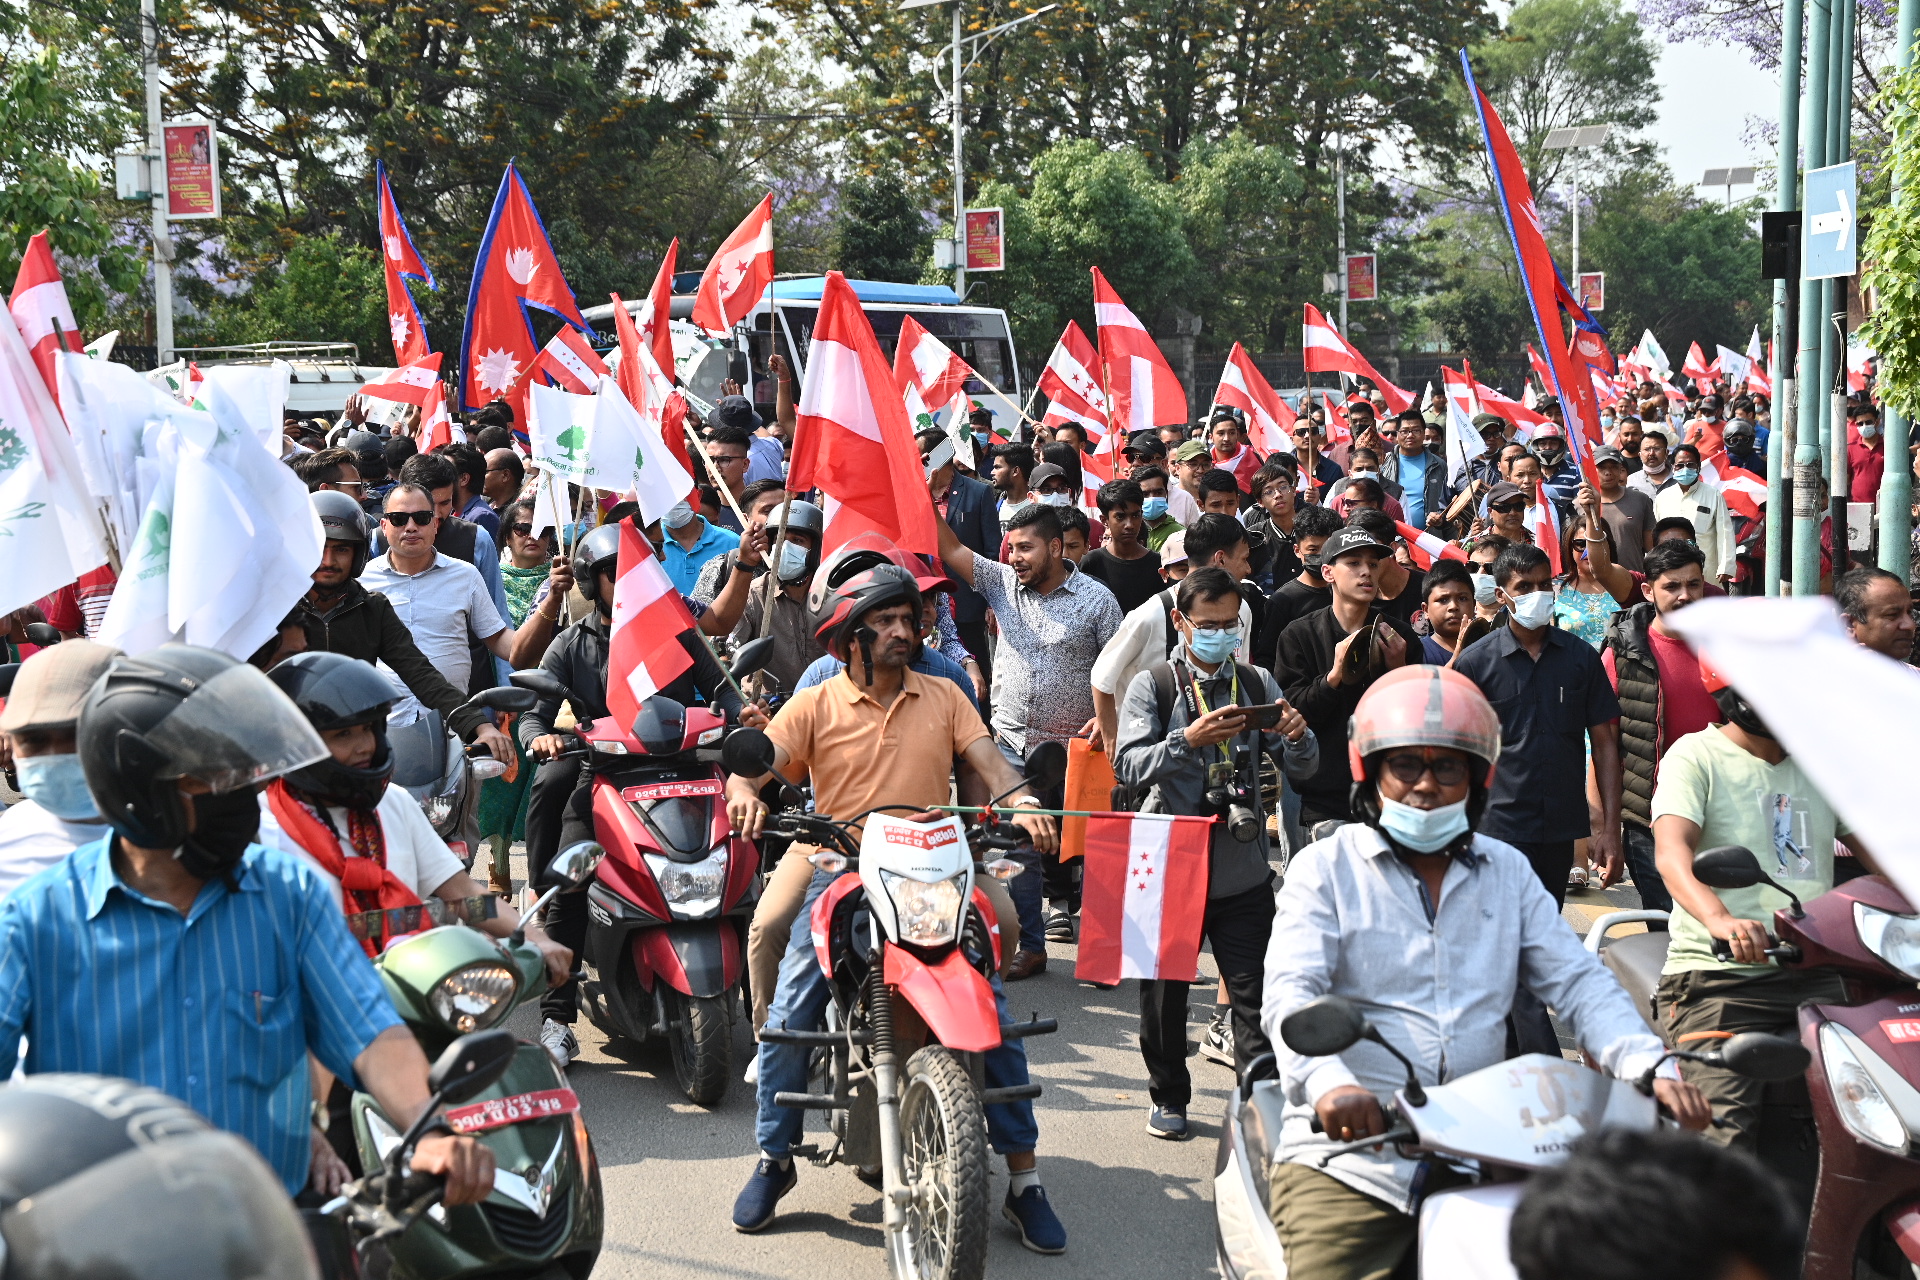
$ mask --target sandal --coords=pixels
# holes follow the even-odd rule
[[[1576,866],[1570,869],[1567,886],[1569,890],[1578,889],[1587,889],[1589,882],[1587,869]]]

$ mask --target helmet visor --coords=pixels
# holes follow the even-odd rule
[[[328,758],[331,754],[321,737],[290,700],[266,675],[249,665],[230,667],[200,686],[145,736],[172,759],[180,775],[195,777],[220,794],[280,776]]]

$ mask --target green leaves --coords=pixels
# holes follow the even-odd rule
[[[1920,206],[1913,194],[1920,186],[1920,73],[1910,71],[1889,74],[1878,101],[1887,110],[1890,139],[1888,150],[1893,188],[1904,193],[1900,200],[1874,211],[1862,247],[1861,290],[1872,294],[1873,304],[1860,335],[1874,350],[1878,359],[1877,388],[1885,400],[1910,418],[1920,415]]]

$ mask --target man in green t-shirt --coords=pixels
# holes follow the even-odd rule
[[[1831,971],[1782,969],[1764,955],[1774,911],[1788,905],[1786,896],[1767,886],[1738,890],[1709,889],[1691,874],[1692,857],[1700,849],[1736,844],[1751,850],[1768,876],[1806,901],[1833,886],[1833,846],[1837,838],[1871,867],[1867,852],[1839,821],[1829,803],[1739,694],[1702,660],[1702,678],[1728,722],[1679,738],[1662,758],[1651,808],[1657,867],[1674,897],[1668,954],[1655,999],[1661,1025],[1670,1045],[1709,1049],[1714,1041],[1739,1032],[1761,1031],[1798,1038],[1797,1011],[1802,1004],[1844,1001],[1842,983]],[[1683,1063],[1683,1075],[1705,1093],[1723,1127],[1709,1129],[1705,1137],[1756,1153],[1787,1181],[1804,1207],[1810,1205],[1818,1153],[1804,1081],[1793,1083],[1796,1099],[1781,1098],[1807,1128],[1806,1141],[1758,1144],[1764,1083],[1725,1070]],[[1727,940],[1731,960],[1713,954],[1714,939]]]

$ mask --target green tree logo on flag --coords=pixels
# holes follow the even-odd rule
[[[17,432],[3,422],[0,422],[0,472],[8,472],[22,464],[27,459],[27,451]]]
[[[565,462],[570,466],[578,465],[579,453],[586,443],[585,433],[579,425],[575,424],[560,433],[554,442],[566,453]]]
[[[138,556],[144,562],[136,576],[137,580],[144,581],[168,571],[170,561],[171,522],[169,514],[157,507],[152,507],[139,533],[141,541]]]

